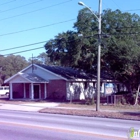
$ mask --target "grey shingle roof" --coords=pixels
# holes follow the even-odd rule
[[[68,67],[56,66],[53,65],[53,66],[44,65],[40,64],[35,64],[41,67],[54,73],[63,77],[67,79],[77,79],[75,78],[80,79],[90,79],[90,78],[86,73],[78,71],[78,70]]]

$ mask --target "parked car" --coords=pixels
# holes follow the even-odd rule
[[[9,86],[0,86],[0,96],[7,95],[9,95]]]

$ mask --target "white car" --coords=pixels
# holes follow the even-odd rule
[[[0,96],[5,95],[9,95],[9,86],[0,86]]]

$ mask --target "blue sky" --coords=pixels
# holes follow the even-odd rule
[[[45,42],[43,43],[38,44],[24,47],[25,48],[18,48],[11,50],[7,50],[14,47],[18,47],[30,44],[46,41],[46,43],[49,39],[53,39],[58,33],[66,32],[64,31],[70,30],[74,30],[73,27],[73,23],[76,22],[77,14],[78,16],[78,11],[83,8],[82,6],[78,5],[78,0],[42,0],[2,0],[4,1],[0,1],[0,54],[2,55],[14,53],[37,48],[42,47],[44,46]],[[102,9],[110,9],[114,10],[119,9],[124,12],[128,10],[133,10],[128,12],[140,14],[140,0],[102,0]],[[44,47],[40,49],[14,54],[23,56],[27,59],[33,56],[37,56],[41,53],[45,51]],[[84,0],[81,2],[83,2],[90,7],[94,11],[98,11],[98,6],[99,0]],[[6,51],[1,51],[4,50]]]

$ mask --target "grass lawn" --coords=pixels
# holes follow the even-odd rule
[[[57,114],[74,115],[82,116],[95,117],[99,117],[112,118],[125,119],[132,120],[136,120],[140,121],[140,105],[135,106],[129,105],[113,105],[101,104],[100,106],[100,110],[99,112],[95,111],[96,107],[96,105],[87,105],[83,103],[79,102],[75,102],[71,103],[67,102],[60,103],[59,101],[59,105],[57,107],[53,107],[45,108],[39,111],[41,113],[50,113]],[[11,101],[4,99],[0,99],[0,103],[11,104],[17,104],[34,103],[50,103],[50,101],[28,101],[30,100],[22,101],[17,101],[15,100]]]
[[[109,104],[111,105],[104,104],[106,105],[101,104],[100,107],[101,110],[108,111],[117,112],[115,111],[120,112],[126,111],[130,112],[128,111],[133,112],[140,112],[140,105],[132,106],[134,105],[113,105]],[[95,110],[96,109],[96,105],[95,104],[93,105],[89,105],[77,103],[63,103],[59,104],[59,107],[66,107],[70,108],[85,109],[91,109]]]
[[[111,105],[100,105],[100,110],[99,112],[95,111],[96,107],[96,105],[88,105],[77,103],[62,103],[56,108],[46,108],[39,111],[39,112],[44,113],[62,114],[69,115],[87,116],[90,117],[101,117],[108,118],[121,119],[132,120],[136,120],[140,121],[140,106],[124,105],[115,105],[117,106]]]

